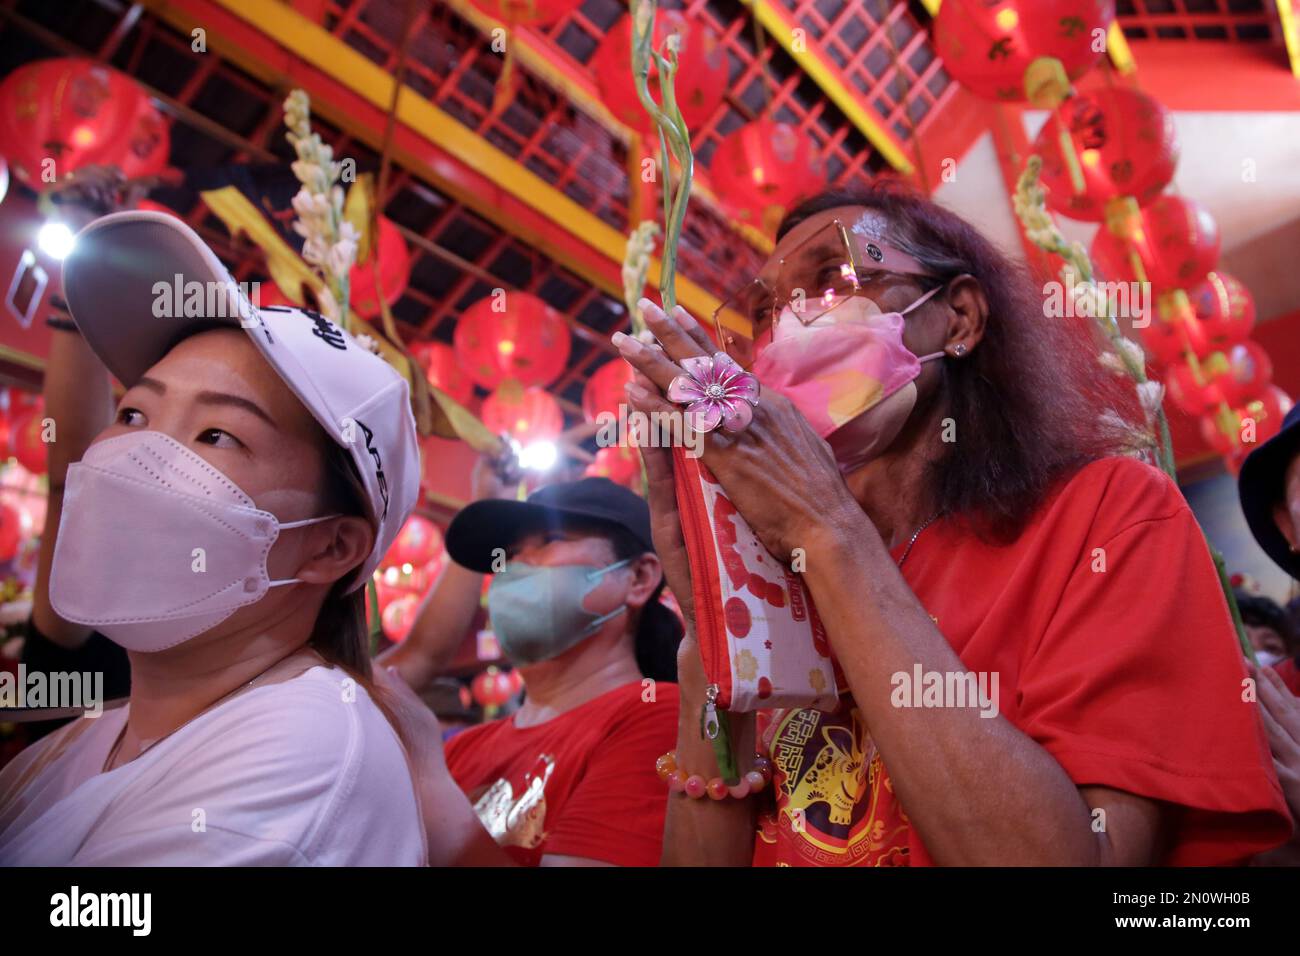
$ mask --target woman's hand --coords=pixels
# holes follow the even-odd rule
[[[844,483],[829,446],[812,430],[803,416],[783,395],[764,389],[749,426],[736,434],[718,430],[704,436],[703,460],[764,545],[777,558],[788,563],[795,548],[806,548],[817,534],[841,531],[846,522],[862,520],[863,514]],[[639,412],[684,415],[684,407],[669,402],[663,395],[672,379],[683,372],[679,362],[688,357],[714,354],[717,350],[700,327],[680,306],[671,317],[644,298],[640,304],[648,326],[662,345],[662,350],[621,334],[614,336],[616,347],[638,374],[626,389],[630,402]],[[666,459],[666,450],[653,450]]]
[[[687,638],[693,633],[695,623],[692,585],[680,517],[675,494],[673,463],[670,448],[651,446],[638,447],[646,470],[648,504],[650,509],[653,543],[663,569],[666,585],[672,591],[685,618]],[[648,387],[650,381],[640,376],[642,382]]]
[[[378,666],[373,669],[374,682],[391,714],[409,762],[426,838],[428,866],[471,865],[514,865],[509,857],[494,841],[481,824],[467,798],[450,775],[445,760],[441,726],[435,714],[402,679],[396,669]]]
[[[1300,699],[1293,695],[1271,667],[1248,667],[1255,680],[1261,718],[1264,725],[1279,782],[1293,819],[1300,821]],[[1288,843],[1255,857],[1252,862],[1256,865],[1291,866],[1300,865],[1300,830]]]

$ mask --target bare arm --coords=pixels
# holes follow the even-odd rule
[[[380,655],[378,665],[396,668],[403,680],[419,693],[425,690],[433,679],[447,670],[478,610],[484,575],[449,561],[422,604],[406,641]],[[508,483],[497,474],[494,463],[481,457],[473,470],[473,496],[475,501],[506,496]]]
[[[47,445],[49,489],[47,510],[41,541],[33,604],[33,621],[37,629],[51,641],[68,649],[79,647],[90,635],[92,629],[65,621],[50,606],[48,585],[68,466],[80,459],[94,438],[112,421],[114,403],[107,371],[78,333],[51,328],[50,354],[45,373],[43,393],[46,414],[55,424],[55,440]]]
[[[844,507],[840,524],[809,549],[805,576],[854,699],[864,715],[903,806],[936,862],[947,865],[1142,865],[1151,863],[1158,849],[1162,808],[1158,802],[1106,787],[1079,788],[1046,750],[1003,717],[984,718],[976,708],[899,708],[891,705],[891,674],[909,673],[918,662],[924,671],[963,672],[967,669],[907,586],[876,531],[858,508]],[[1096,809],[1105,810],[1103,831],[1092,826]]]

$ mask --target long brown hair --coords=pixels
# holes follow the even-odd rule
[[[881,212],[891,227],[890,242],[944,281],[967,273],[978,281],[988,300],[988,318],[981,343],[963,360],[939,362],[943,377],[937,397],[956,424],[957,441],[945,443],[928,471],[929,490],[939,510],[966,523],[973,532],[992,541],[1013,541],[1056,483],[1092,460],[1123,451],[1128,428],[1140,427],[1141,414],[1132,385],[1126,387],[1100,363],[1100,335],[1089,319],[1046,318],[1043,293],[1025,269],[1009,259],[973,225],[902,184],[884,181],[866,187],[824,192],[791,209],[779,227],[778,239],[812,215],[841,206],[862,206]],[[1103,420],[1112,411],[1123,426]]]

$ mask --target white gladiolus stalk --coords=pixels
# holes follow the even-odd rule
[[[292,207],[297,217],[292,227],[303,240],[302,258],[322,276],[326,288],[318,297],[321,310],[325,316],[346,329],[350,271],[355,263],[360,237],[354,227],[343,218],[344,192],[338,181],[342,166],[334,161],[332,148],[310,129],[310,99],[303,90],[294,89],[283,104],[287,139],[294,148],[297,158],[290,166],[302,186],[292,201]]]

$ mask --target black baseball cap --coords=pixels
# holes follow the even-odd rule
[[[525,501],[494,499],[475,502],[462,509],[450,523],[445,536],[446,549],[451,558],[466,568],[483,573],[491,573],[494,550],[509,548],[520,539],[538,531],[557,530],[575,522],[600,522],[620,527],[631,533],[648,551],[654,551],[648,505],[640,496],[604,477],[589,477],[577,481],[552,484],[539,489]]]
[[[604,477],[593,477],[543,487],[524,501],[497,499],[475,502],[458,512],[445,533],[446,550],[453,560],[469,569],[485,573],[491,572],[494,549],[506,549],[525,536],[538,531],[561,529],[575,522],[605,524],[627,530],[649,553],[654,551],[648,505],[640,496]],[[644,677],[673,682],[677,680],[676,651],[684,632],[678,616],[658,599],[664,586],[662,581],[643,609],[635,639],[636,661]]]
[[[1274,516],[1274,507],[1283,497],[1286,471],[1296,454],[1300,452],[1300,404],[1288,411],[1279,433],[1252,452],[1243,462],[1238,477],[1239,495],[1244,515],[1252,533],[1260,546],[1278,565],[1294,578],[1300,578],[1300,555],[1293,552],[1277,525]]]

